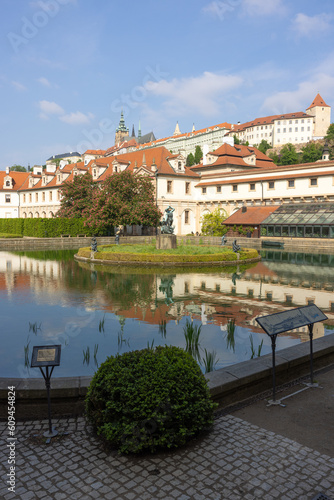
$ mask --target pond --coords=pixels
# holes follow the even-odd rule
[[[55,369],[52,377],[92,375],[96,369],[109,355],[152,346],[170,344],[186,348],[184,329],[188,323],[201,328],[197,358],[205,372],[205,352],[215,354],[216,369],[272,352],[270,340],[255,322],[256,317],[290,308],[314,303],[328,315],[329,321],[315,325],[314,338],[333,333],[334,315],[333,285],[334,281],[334,256],[324,256],[270,251],[263,252],[263,261],[240,268],[177,269],[106,267],[76,262],[73,258],[75,251],[15,252],[0,252],[0,309],[2,325],[1,354],[1,378],[41,377],[38,369],[30,368],[32,348],[37,345],[62,344],[61,365]],[[307,326],[277,337],[277,350],[308,340]]]

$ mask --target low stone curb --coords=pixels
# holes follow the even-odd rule
[[[223,267],[247,264],[260,261],[262,256],[258,256],[257,258],[240,260],[226,261],[187,262],[168,262],[132,261],[123,260],[121,261],[112,260],[96,259],[92,259],[80,256],[75,253],[74,258],[79,261],[93,263],[93,264],[116,265],[116,266],[121,265],[137,266],[144,265],[142,266],[163,267],[196,267],[200,266],[207,267],[215,267],[219,266]]]
[[[261,357],[240,363],[206,374],[208,385],[213,399],[222,408],[259,394],[272,387],[272,357],[270,353]],[[43,379],[9,379],[1,378],[0,383],[0,420],[5,419],[7,414],[7,402],[8,386],[14,386],[16,393],[16,417],[21,419],[28,418],[35,419],[47,414],[46,391]],[[52,378],[51,383],[52,412],[54,416],[82,415],[84,407],[84,399],[92,377],[78,377]],[[280,350],[276,354],[276,384],[280,385],[294,380],[310,373],[310,348],[309,341],[301,344]],[[334,334],[313,340],[313,364],[315,370],[334,363]]]

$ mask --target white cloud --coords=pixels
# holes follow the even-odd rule
[[[238,87],[243,83],[243,79],[239,76],[233,75],[221,75],[209,72],[205,72],[197,77],[193,77],[178,79],[174,79],[170,81],[164,80],[157,82],[149,81],[145,86],[148,91],[154,95],[166,98],[164,104],[167,112],[173,115],[180,115],[189,112],[193,113],[198,112],[205,116],[213,116],[219,114],[219,106],[218,102],[225,93]]]
[[[242,5],[243,13],[253,17],[263,16],[282,15],[286,13],[286,8],[282,0],[243,0]]]
[[[75,112],[73,112],[59,117],[60,120],[71,125],[84,124],[88,124],[94,117],[95,116],[91,113],[85,114],[79,111]]]
[[[11,82],[15,89],[19,91],[23,91],[27,90],[25,86],[22,84],[18,82],[14,81]]]
[[[318,92],[325,100],[328,103],[332,101],[334,96],[333,87],[334,89],[334,75],[323,73],[317,73],[314,77],[300,83],[299,84],[297,89],[293,91],[278,92],[266,98],[261,109],[265,112],[271,114],[277,114],[298,111],[304,111],[312,102]]]
[[[323,33],[328,31],[331,27],[331,23],[333,16],[330,14],[323,13],[313,16],[308,16],[302,13],[298,13],[292,24],[292,28],[299,37],[303,36],[310,37],[322,35]]]
[[[63,115],[65,112],[62,107],[55,103],[56,102],[45,101],[47,100],[43,100],[38,102],[39,106],[39,107],[43,115],[51,115],[49,114]]]
[[[52,86],[48,79],[44,77],[41,77],[37,79],[38,82],[47,87],[51,87]]]

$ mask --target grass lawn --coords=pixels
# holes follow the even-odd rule
[[[134,245],[126,244],[115,245],[99,245],[93,259],[98,260],[112,262],[138,262],[154,263],[173,262],[177,263],[216,262],[221,262],[237,261],[236,253],[230,247],[203,245],[180,245],[175,249],[156,249],[155,244],[140,244]],[[253,249],[246,248],[240,250],[240,261],[259,258],[258,252]],[[78,257],[91,258],[91,248],[80,248],[78,252]]]

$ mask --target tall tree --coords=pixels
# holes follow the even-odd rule
[[[258,150],[265,154],[266,154],[267,150],[271,148],[272,147],[266,140],[262,139],[261,143],[257,147]]]
[[[203,215],[200,222],[202,223],[201,230],[202,234],[205,235],[220,236],[224,235],[227,231],[226,227],[222,224],[227,217],[227,214],[225,210],[220,208],[216,208],[213,212],[209,213]]]
[[[302,149],[301,163],[310,163],[315,162],[320,159],[321,159],[322,155],[323,147],[324,146],[313,143],[307,143]]]
[[[27,169],[23,166],[15,164],[11,168],[10,166],[10,171],[25,172],[27,172]]]
[[[107,229],[111,226],[126,225],[138,225],[153,226],[157,225],[162,215],[155,202],[155,191],[154,186],[150,178],[142,175],[135,174],[126,170],[122,172],[116,173],[106,178],[101,184],[100,188],[93,192],[92,204],[83,211],[83,215],[86,219],[86,223],[89,227],[93,227],[100,231]]]
[[[325,135],[325,140],[331,143],[332,144],[334,144],[334,123],[333,123],[328,127],[326,137]]]
[[[195,159],[193,154],[192,153],[188,153],[190,154],[187,157],[186,162],[186,166],[190,166],[189,167],[194,165],[195,163]]]
[[[199,164],[201,161],[203,157],[203,153],[201,148],[200,146],[196,146],[194,158],[195,160],[195,164]]]
[[[288,143],[281,149],[280,154],[280,159],[279,164],[282,165],[288,165],[295,164],[299,163],[299,158],[295,148],[291,143]]]
[[[235,145],[239,145],[240,143],[240,139],[235,135],[233,135],[234,143]]]
[[[61,197],[60,204],[60,208],[57,214],[58,217],[71,218],[81,218],[84,210],[92,208],[93,193],[98,190],[96,184],[94,184],[92,176],[88,172],[83,175],[76,175],[72,181],[65,182],[60,191]]]

